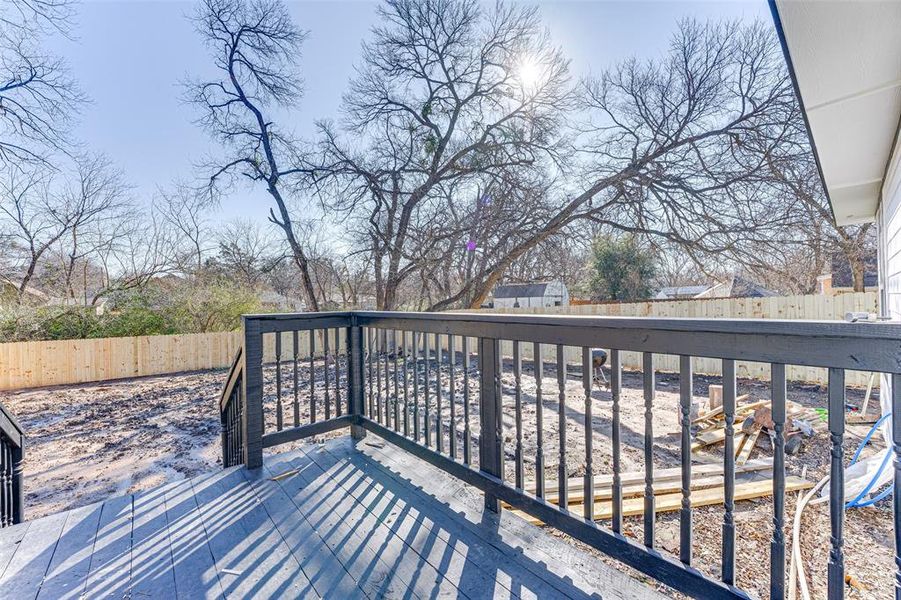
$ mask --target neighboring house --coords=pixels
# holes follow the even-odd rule
[[[655,300],[674,300],[695,298],[697,295],[706,291],[711,287],[705,284],[703,285],[675,286],[669,287],[661,287],[651,298]]]
[[[707,290],[694,297],[699,298],[736,298],[767,297],[779,295],[777,293],[766,288],[757,283],[740,276],[734,276],[726,280],[716,283]]]
[[[705,285],[669,287],[660,288],[652,298],[656,300],[670,300],[708,298],[737,298],[774,296],[778,294],[752,281],[740,276],[734,276],[722,281]]]
[[[901,2],[810,2],[799,0],[771,0],[774,18],[789,68],[802,104],[815,154],[836,223],[842,225],[876,221],[878,231],[878,267],[882,313],[896,320],[901,319],[901,145],[899,141],[899,122],[901,118]]]
[[[288,297],[273,290],[265,290],[260,293],[259,297],[262,308],[267,311],[294,312],[303,312],[305,309],[305,304],[302,300]]]
[[[540,307],[569,306],[569,293],[565,284],[560,281],[550,281],[522,284],[513,284],[499,285],[495,288],[493,298],[493,307],[497,308]]]
[[[12,280],[0,274],[0,305],[13,304],[17,303],[19,295],[19,285]],[[23,303],[28,305],[35,306],[46,305],[50,299],[48,295],[42,291],[32,286],[26,286],[23,299]]]

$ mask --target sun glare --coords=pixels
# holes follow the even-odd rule
[[[524,57],[519,63],[517,71],[517,77],[524,91],[532,93],[539,84],[542,77],[542,71],[540,63],[533,57]]]

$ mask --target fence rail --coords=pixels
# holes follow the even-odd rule
[[[901,525],[901,352],[901,325],[751,320],[622,318],[561,316],[356,312],[244,317],[244,388],[242,425],[244,464],[252,469],[261,465],[263,448],[348,426],[357,439],[370,431],[483,491],[488,508],[497,511],[502,501],[688,595],[700,598],[748,598],[748,594],[736,585],[736,467],[734,457],[737,360],[768,363],[774,426],[770,571],[771,598],[785,597],[785,442],[787,365],[827,368],[831,473],[830,500],[829,599],[844,596],[843,530],[844,510],[843,453],[846,370],[858,368],[890,375],[894,423],[895,479],[894,529]],[[723,481],[722,547],[719,574],[703,574],[692,565],[692,481],[691,446],[692,356],[721,361],[725,426]],[[653,423],[657,361],[664,354],[678,357],[681,456],[680,549],[675,556],[656,547],[657,512],[654,495],[655,439]],[[625,351],[642,353],[644,406],[642,543],[624,536],[620,419],[622,388],[622,356]],[[595,433],[591,349],[610,348],[613,473],[610,514],[599,515],[592,501],[596,469],[591,440]],[[574,431],[585,436],[584,454],[576,457],[566,438],[574,433],[572,415],[567,414],[567,384],[574,375],[580,381],[585,407]],[[534,483],[524,482],[523,403],[534,403],[536,447]],[[534,356],[542,358],[544,345],[553,349],[554,359],[533,361],[531,369],[536,385],[532,399],[522,392],[523,350],[531,347]],[[299,365],[297,339],[302,331],[326,341],[321,353],[310,352],[309,366]],[[544,409],[555,410],[559,433],[553,448],[543,444]],[[582,472],[583,503],[579,509],[569,509],[571,473]],[[275,372],[263,365],[265,338],[283,340],[287,332],[290,345],[277,341]],[[573,369],[565,357],[567,348],[576,348],[581,359]],[[505,369],[515,379],[512,391],[501,384]],[[501,343],[512,345],[512,362],[503,358]],[[901,568],[901,537],[896,536],[895,561]],[[310,389],[300,410],[300,390]],[[505,464],[506,456],[514,456],[512,468]],[[553,488],[557,503],[548,502]]]

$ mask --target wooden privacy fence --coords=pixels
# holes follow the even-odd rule
[[[196,334],[27,342],[0,343],[0,390],[8,390],[99,381],[229,367],[241,343],[240,331]],[[472,312],[566,314],[621,316],[798,319],[833,320],[842,318],[846,312],[877,312],[877,292],[865,292],[832,296],[797,296],[762,298],[667,301],[520,309],[489,309]],[[789,378],[823,384],[827,381],[825,370],[805,367],[790,367]],[[769,368],[767,364],[739,362],[739,376],[769,379]],[[720,360],[706,358],[694,358],[697,373],[720,374]],[[658,370],[678,371],[678,357],[660,356]],[[309,332],[299,332],[299,357],[309,357]],[[275,340],[270,336],[266,341],[263,358],[267,362],[275,362]],[[628,368],[641,368],[639,354],[625,352],[622,364]],[[850,385],[866,385],[868,374],[848,371],[847,380]],[[568,350],[567,361],[577,363],[580,359],[573,350]],[[286,333],[282,340],[284,348],[294,348]],[[509,357],[512,351],[508,344],[502,344],[502,352]],[[553,361],[552,349],[548,347],[544,359]],[[316,350],[318,355],[323,347],[322,340],[316,340]],[[530,349],[524,348],[523,358],[531,360]]]
[[[818,320],[842,320],[847,312],[878,313],[878,292],[849,293],[833,296],[809,295],[755,298],[726,298],[596,304],[538,308],[500,308],[463,311],[481,313],[587,315],[628,317],[761,319]],[[800,366],[790,366],[787,373],[788,379],[825,385],[828,379],[826,369]],[[737,365],[738,376],[770,380],[770,364],[739,361]],[[694,371],[701,374],[721,375],[721,359],[694,357],[693,362]],[[679,368],[679,356],[659,356],[657,367],[660,371],[678,372]],[[847,385],[865,386],[871,375],[867,372],[847,371],[846,378]],[[623,352],[622,357],[624,368],[641,369],[641,353]],[[577,349],[567,349],[566,362],[577,363],[582,359]],[[544,348],[543,357],[545,361],[555,361],[554,348]],[[504,356],[512,356],[512,347],[501,345]],[[531,360],[530,348],[524,348],[524,358]]]
[[[229,367],[242,343],[241,331],[190,334],[27,342],[0,343],[0,391],[92,382]],[[307,331],[299,334],[299,357],[309,357],[309,339]],[[264,347],[264,360],[268,363],[275,362],[275,342],[270,337]],[[322,340],[316,339],[316,354],[321,356]],[[286,348],[292,347],[286,333],[283,342]],[[343,340],[339,351],[345,352]]]

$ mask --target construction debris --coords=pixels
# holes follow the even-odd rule
[[[746,463],[750,458],[763,432],[772,440],[775,435],[775,427],[770,400],[748,401],[749,395],[743,395],[736,398],[736,405],[734,417],[734,447],[736,464],[741,465]],[[724,442],[726,437],[725,420],[722,403],[718,398],[720,392],[714,392],[710,394],[706,411],[699,410],[697,416],[692,420],[693,430],[692,452],[697,452],[704,448]],[[787,418],[783,429],[786,442],[785,448],[787,455],[796,454],[801,448],[803,438],[813,436],[817,429],[811,422],[822,425],[822,421],[816,413],[794,402],[787,401],[786,406]]]

